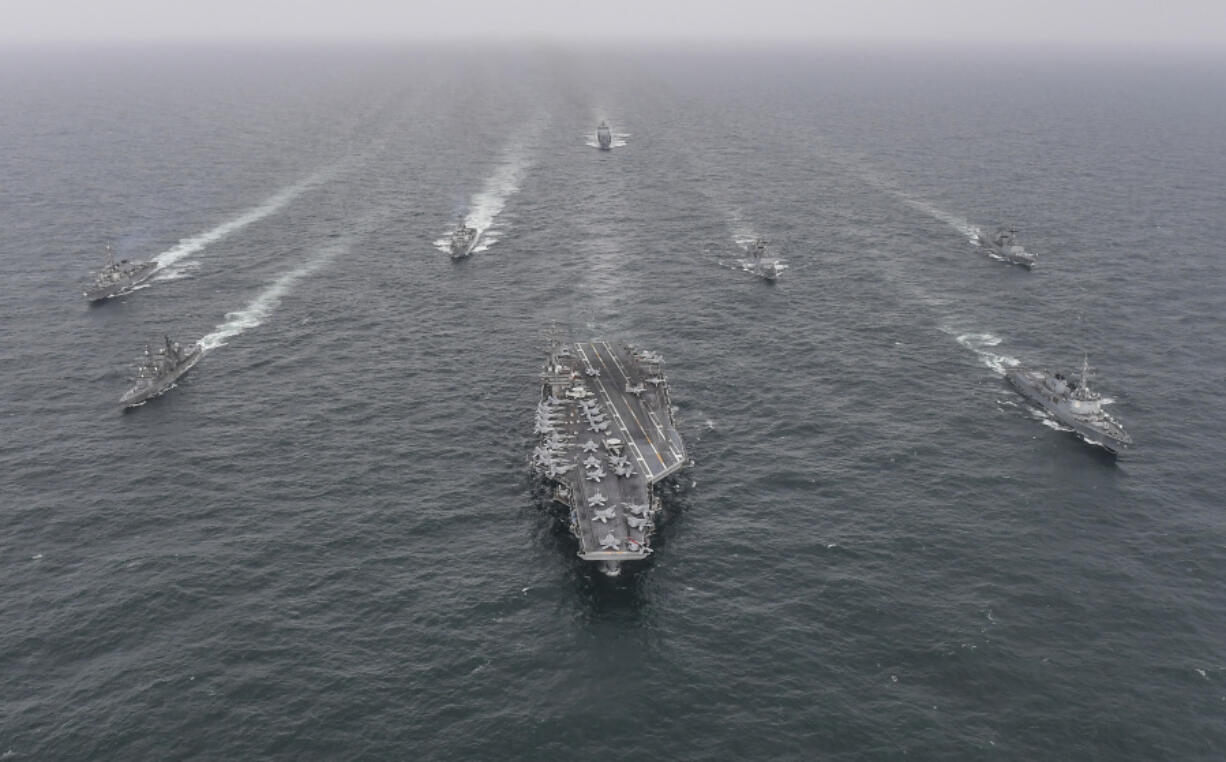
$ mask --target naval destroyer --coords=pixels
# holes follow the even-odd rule
[[[768,256],[767,241],[760,238],[754,240],[748,247],[749,258],[740,260],[742,269],[769,281],[775,281],[787,266],[781,259]]]
[[[1006,378],[1024,397],[1041,407],[1060,423],[1070,427],[1087,443],[1098,445],[1115,455],[1133,442],[1120,424],[1103,409],[1102,396],[1090,389],[1087,382],[1090,371],[1088,360],[1084,360],[1080,380],[1069,379],[1060,373],[1052,373],[1046,370],[1015,367],[1007,371]]]
[[[976,240],[990,254],[1006,262],[1023,266],[1030,270],[1037,262],[1037,254],[1026,251],[1022,245],[1016,243],[1015,237],[1017,229],[1000,225],[992,235],[987,235],[981,231],[976,231]]]
[[[598,127],[596,132],[599,148],[606,151],[611,150],[612,137],[610,129],[606,122],[602,121]]]
[[[578,541],[580,559],[599,563],[602,572],[615,577],[623,563],[643,560],[652,552],[650,541],[662,504],[652,485],[686,465],[686,450],[673,418],[669,389],[658,354],[620,343],[597,341],[569,343],[552,342],[542,380],[541,400],[537,407],[535,429],[540,438],[532,457],[533,468],[548,484],[551,499],[569,508],[569,528]]]
[[[134,407],[162,394],[172,388],[180,378],[192,368],[203,356],[203,347],[198,344],[193,345],[185,351],[178,342],[173,342],[164,335],[164,345],[153,351],[146,345],[143,357],[138,361],[137,372],[134,386],[123,395],[120,400],[125,407]]]
[[[115,261],[110,245],[106,249],[106,258],[103,268],[93,276],[93,280],[83,293],[84,297],[92,302],[104,300],[127,293],[151,277],[160,265],[156,262],[142,262],[125,259]]]
[[[470,227],[462,224],[450,235],[450,254],[453,259],[460,259],[469,255],[477,245],[481,233],[474,227]]]

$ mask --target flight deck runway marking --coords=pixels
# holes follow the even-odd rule
[[[593,378],[599,386],[602,394],[608,403],[610,408],[625,436],[628,444],[634,450],[637,460],[649,478],[654,474],[643,456],[641,451],[630,432],[629,428],[625,423],[599,377]],[[581,344],[576,343],[576,347],[585,364],[590,367],[591,363],[583,349]]]
[[[656,425],[656,431],[660,432],[660,439],[668,443],[668,450],[672,452],[678,463],[682,457],[682,453],[677,452],[677,448],[673,446],[673,441],[664,430],[655,414],[645,407],[644,411],[651,420],[651,423]],[[618,371],[621,374],[626,386],[630,387],[630,375],[625,370],[622,365],[622,361],[617,359],[617,354],[608,342],[604,342],[604,348],[609,349],[609,359],[613,360],[613,364],[617,366]],[[629,400],[625,402],[629,405]]]
[[[682,453],[677,452],[677,449],[656,418],[655,414],[645,408],[644,411],[652,424],[656,424],[656,431],[660,432],[660,439],[667,443],[668,450],[672,452],[673,457],[679,463],[682,458]],[[609,357],[617,367],[618,372],[622,375],[622,379],[626,387],[630,387],[630,376],[622,365],[622,361],[617,359],[617,354],[608,342],[603,342],[604,346],[608,351]],[[634,410],[630,405],[630,398],[625,398],[625,407],[631,410],[630,414],[634,416],[636,424],[639,420],[638,415],[634,415]],[[608,369],[603,357],[596,349],[594,341],[591,349],[596,350],[596,356],[601,359],[601,365]],[[660,452],[656,451],[656,457],[660,457]],[[652,448],[656,447],[655,442],[652,442]],[[651,442],[651,437],[647,437],[647,441]],[[663,457],[659,460],[663,465]],[[638,428],[643,428],[641,423]]]
[[[647,431],[629,405],[627,401],[623,400],[626,406],[626,409],[634,419],[640,430],[644,438],[651,447],[662,467],[666,470],[667,466],[658,450]],[[599,351],[593,342],[592,347],[593,351],[600,360],[602,366],[609,370],[609,368]],[[602,390],[604,388],[601,381]],[[599,376],[597,378],[599,383]]]

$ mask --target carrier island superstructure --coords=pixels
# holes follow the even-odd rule
[[[542,377],[542,395],[537,410],[535,429],[540,438],[532,459],[534,469],[545,479],[551,490],[551,499],[568,507],[570,529],[579,542],[578,557],[599,563],[604,574],[617,575],[623,562],[643,560],[651,553],[650,540],[661,505],[652,485],[683,467],[687,461],[684,444],[674,422],[668,386],[660,355],[622,343],[599,341],[564,343],[553,341]]]

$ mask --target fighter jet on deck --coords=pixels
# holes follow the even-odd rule
[[[600,544],[602,549],[611,549],[615,550],[620,548],[620,541],[610,532],[604,537],[600,539]]]
[[[582,446],[582,452],[595,452],[599,449],[597,444],[593,440],[589,439]]]
[[[614,518],[615,513],[615,509],[611,507],[603,509],[594,512],[594,519],[606,524],[610,519]]]
[[[589,505],[594,506],[598,505],[603,506],[607,503],[607,498],[601,494],[601,493],[598,489],[597,492],[589,498]]]

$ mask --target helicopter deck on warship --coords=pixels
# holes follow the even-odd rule
[[[651,485],[685,466],[686,450],[674,423],[668,385],[661,368],[662,360],[657,354],[605,341],[554,344],[543,376],[542,399],[537,412],[536,430],[542,439],[534,454],[534,467],[555,484],[552,498],[570,507],[570,528],[580,543],[579,556],[585,560],[601,562],[605,573],[616,574],[622,561],[640,560],[651,553],[650,538],[660,506]]]

